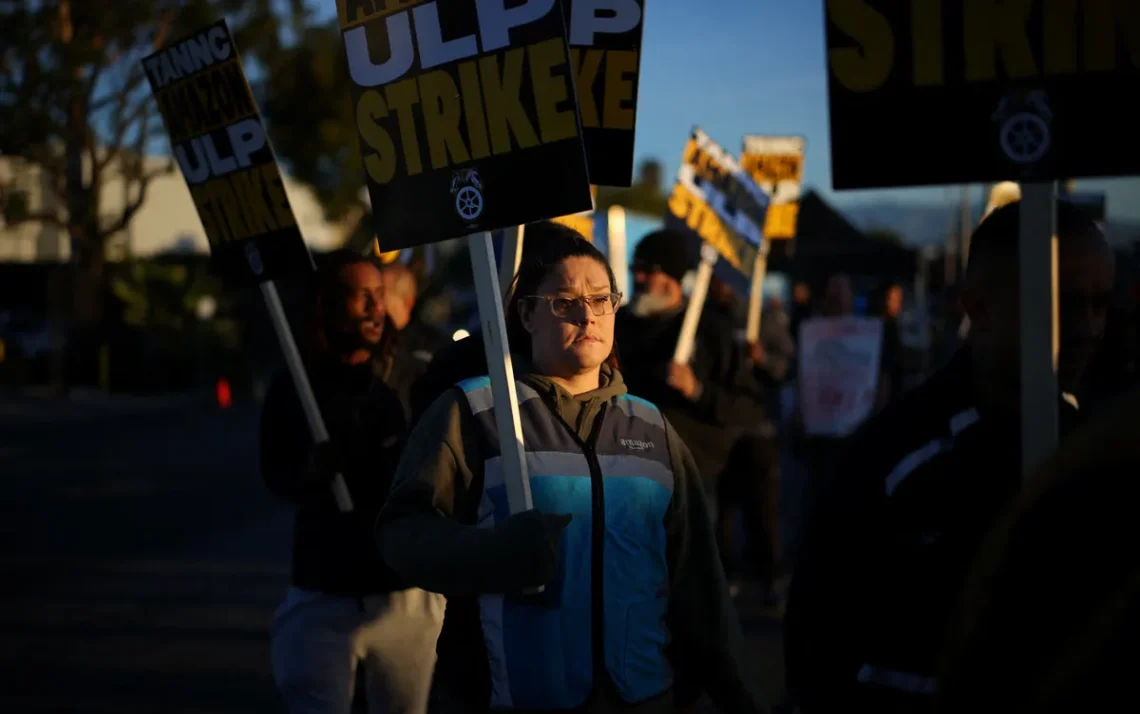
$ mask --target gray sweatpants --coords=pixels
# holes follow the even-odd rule
[[[272,655],[274,676],[290,714],[350,714],[357,671],[363,670],[369,714],[425,714],[436,660],[436,644],[442,625],[446,601],[443,595],[412,589],[363,598],[336,596],[292,587],[275,613],[272,629]]]

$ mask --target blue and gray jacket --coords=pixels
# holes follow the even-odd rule
[[[626,394],[616,395],[604,403],[592,433],[585,441],[543,402],[537,391],[520,381],[516,386],[534,508],[543,512],[572,514],[573,518],[562,537],[557,581],[548,585],[554,606],[513,601],[500,594],[480,597],[481,618],[490,664],[493,709],[571,709],[583,704],[593,689],[595,669],[606,671],[624,702],[637,703],[663,694],[671,686],[672,670],[665,653],[670,634],[666,623],[669,589],[665,523],[675,486],[662,415],[652,404]],[[477,424],[484,462],[484,480],[477,524],[490,528],[509,516],[490,381],[485,376],[460,383]]]
[[[516,383],[530,487],[536,511],[574,516],[560,538],[557,574],[539,599],[512,594],[522,587],[517,572],[534,548],[533,542],[503,542],[509,513],[490,382],[486,377],[467,380],[428,409],[411,436],[380,526],[385,559],[413,584],[448,595],[449,603],[436,671],[437,686],[457,693],[468,705],[513,712],[602,712],[630,704],[635,714],[674,712],[672,690],[683,700],[707,690],[726,711],[760,712],[738,657],[741,636],[720,565],[692,457],[653,404],[626,394],[620,373],[606,369],[601,390],[573,397],[541,376],[528,375]],[[476,655],[486,663],[485,669],[470,661]]]

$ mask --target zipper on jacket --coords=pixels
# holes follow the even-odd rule
[[[598,687],[606,674],[605,656],[604,567],[605,505],[603,477],[593,444],[585,446],[585,454],[590,470],[592,497],[591,595],[592,650],[594,669],[594,686]]]
[[[603,426],[608,404],[602,403],[594,420],[594,426],[587,441],[582,439],[573,425],[571,425],[556,412],[556,416],[582,450],[589,467],[591,483],[591,513],[592,517],[591,540],[591,615],[592,655],[595,690],[607,677],[605,658],[604,579],[605,500],[603,478],[595,447]]]

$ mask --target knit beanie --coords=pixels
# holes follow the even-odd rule
[[[650,233],[641,239],[634,251],[634,266],[653,267],[681,282],[685,275],[695,265],[695,259],[690,257],[689,237],[678,230],[664,229]]]

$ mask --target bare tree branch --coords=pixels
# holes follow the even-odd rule
[[[165,10],[157,28],[155,37],[152,44],[153,51],[158,51],[164,47],[175,15],[174,8],[169,8]]]
[[[90,71],[83,94],[83,101],[90,107],[92,98],[99,80],[102,76],[107,66],[115,63],[117,56],[117,51],[113,57],[107,53],[100,52],[91,66]],[[97,47],[103,44],[102,38],[96,37],[91,40],[92,47]]]
[[[139,125],[139,131],[149,135],[147,123],[152,108],[150,96],[136,104],[126,116],[122,116],[121,106],[116,112],[112,121],[114,125],[112,138],[106,144],[107,150],[105,155],[98,165],[100,171],[121,155],[126,135],[132,126]]]
[[[145,75],[139,63],[134,63],[120,87],[108,95],[99,99],[91,104],[91,114],[98,114],[116,105],[128,103],[131,96],[142,84],[145,79]]]
[[[143,109],[139,122],[138,133],[129,156],[123,154],[120,147],[119,151],[121,171],[124,181],[132,181],[138,185],[138,195],[125,206],[121,215],[114,223],[100,231],[100,239],[104,239],[126,228],[144,202],[151,182],[159,176],[170,173],[174,167],[173,161],[169,160],[163,167],[148,172],[145,167],[146,157],[146,148],[150,138],[149,125],[153,106],[149,99],[140,105]]]

